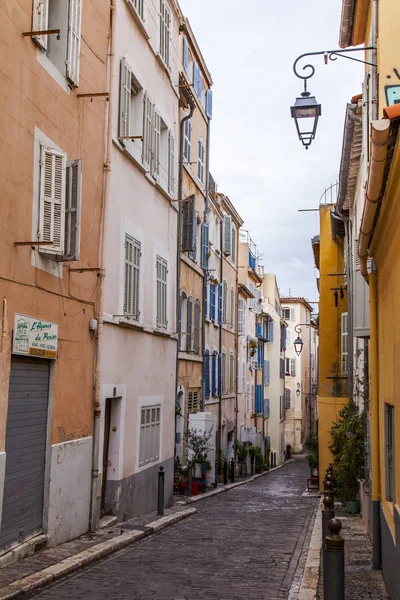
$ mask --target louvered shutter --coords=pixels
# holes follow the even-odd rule
[[[262,414],[263,412],[263,407],[262,396],[263,398],[262,390],[262,386],[261,384],[257,384],[256,395],[256,413],[258,414]]]
[[[144,166],[149,170],[152,160],[152,147],[153,125],[153,106],[150,99],[146,92],[144,96],[143,121],[143,138],[142,161]]]
[[[220,283],[218,287],[218,323],[221,324],[222,322],[222,313],[223,297],[222,299],[223,291],[223,287],[221,283]]]
[[[234,227],[232,227],[231,235],[232,237],[231,238],[232,246],[231,244],[232,251],[231,249],[232,258],[232,262],[235,263],[236,263],[236,231]]]
[[[175,168],[175,143],[171,131],[170,131],[168,135],[168,193],[173,197],[175,185],[174,187],[175,179],[174,181],[175,172],[174,174]]]
[[[223,251],[225,255],[231,255],[232,236],[231,238],[232,232],[232,217],[229,215],[224,215],[223,222]]]
[[[159,179],[160,161],[160,146],[161,124],[161,118],[159,114],[155,108],[153,108],[152,140],[151,167],[151,173],[155,179]]]
[[[180,351],[181,347],[181,341],[182,335],[181,337],[182,327],[182,303],[183,301],[182,296],[182,292],[179,293],[178,312],[178,348]]]
[[[130,67],[125,58],[122,58],[120,64],[120,87],[119,110],[119,137],[130,136],[130,114],[131,94],[132,72]]]
[[[67,161],[66,174],[66,188],[65,211],[65,224],[64,247],[64,253],[60,260],[65,261],[78,261],[80,257],[81,212],[82,180],[82,160]]]
[[[244,331],[243,321],[244,309],[244,303],[242,298],[238,298],[238,333],[243,333]]]
[[[194,352],[199,355],[200,349],[200,302],[199,300],[195,300],[194,309]]]
[[[192,317],[193,301],[191,295],[188,299],[187,304],[187,327],[186,344],[186,348],[187,352],[191,352],[192,342]]]
[[[52,246],[45,246],[39,247],[39,251],[46,254],[59,255],[64,252],[65,218],[65,197],[66,175],[66,154],[62,152],[50,148],[42,147],[41,152],[40,177],[40,196],[39,219],[39,239],[42,241],[53,241]]]
[[[140,242],[126,234],[125,239],[125,271],[124,294],[124,314],[133,319],[139,319],[140,314],[139,309],[140,268],[141,246]]]
[[[293,358],[291,360],[291,376],[294,377],[296,376],[296,360],[297,359]]]
[[[209,224],[207,223],[203,223],[202,226],[202,267],[205,271],[206,270],[208,266],[208,255],[207,257],[209,250]]]
[[[222,359],[221,354],[218,354],[218,395],[220,396],[222,392]]]
[[[195,241],[196,233],[196,224],[195,201],[195,195],[190,195],[184,202],[182,208],[182,252],[190,252],[195,251],[196,245]]]
[[[216,305],[215,307],[216,295],[216,286],[212,284],[211,286],[210,284],[210,318],[213,322],[215,321]]]
[[[212,90],[208,89],[206,91],[206,98],[205,96],[206,102],[205,108],[206,116],[210,119],[212,119],[212,101],[213,97],[212,94]]]
[[[290,320],[293,321],[295,320],[295,312],[294,308],[290,308]]]
[[[230,316],[230,324],[231,328],[234,328],[234,324],[235,304],[235,293],[233,287],[231,290],[231,297]]]
[[[70,0],[69,11],[68,36],[67,55],[67,77],[72,84],[77,87],[79,83],[80,45],[81,35],[81,24],[82,0]]]
[[[246,329],[246,303],[243,299],[243,333],[245,333]]]
[[[184,36],[183,39],[183,67],[186,72],[187,72],[188,66],[188,42],[186,36]]]
[[[264,401],[264,418],[269,418],[270,414],[270,400],[269,398],[265,398]]]
[[[33,4],[32,23],[32,31],[48,31],[48,26],[49,0],[34,0]],[[47,50],[47,35],[41,35],[37,36],[33,36],[32,38],[42,49]]]
[[[268,381],[267,376],[268,375],[267,368],[268,368],[267,365],[268,361],[266,360],[264,360],[263,367],[263,384],[266,385],[267,385]]]
[[[157,310],[156,315],[156,321],[157,325],[166,328],[168,323],[167,320],[167,262],[160,257],[157,257],[156,262],[156,306]]]
[[[216,373],[217,367],[217,353],[215,350],[212,355],[212,391],[211,389],[212,396],[216,396],[217,386],[217,371]]]
[[[222,321],[225,325],[227,321],[227,314],[228,294],[228,286],[226,281],[224,281],[223,286],[223,300],[222,317]]]
[[[205,355],[205,396],[208,397],[210,396],[210,355],[209,350],[206,350]]]
[[[271,321],[269,323],[269,341],[272,342],[274,341],[274,323],[275,322]]]
[[[199,90],[199,86],[200,70],[198,64],[195,62],[193,62],[193,84],[194,90],[197,96],[199,97],[200,95]]]
[[[262,369],[262,349],[261,345],[258,345],[257,350],[257,365],[258,369]]]

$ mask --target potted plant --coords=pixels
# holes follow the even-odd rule
[[[319,463],[318,450],[318,438],[316,434],[310,433],[306,439],[304,444],[305,448],[311,475],[313,477],[318,477],[318,467]]]
[[[354,513],[359,512],[359,483],[364,475],[364,419],[354,402],[350,401],[339,413],[339,419],[333,423],[331,430],[332,442],[330,449],[334,457],[334,474],[337,495],[344,504],[348,513]]]
[[[257,448],[255,446],[251,445],[250,445],[248,449],[248,453],[250,457],[251,469],[251,475],[254,475],[254,465],[256,453]]]
[[[246,459],[248,455],[248,448],[247,444],[243,443],[236,439],[235,444],[236,453],[239,465],[239,471],[241,476],[247,475]]]
[[[209,439],[211,439],[212,431],[213,430],[205,431],[194,429],[189,429],[187,435],[187,441],[188,457],[195,470],[195,478],[202,479],[202,465],[206,465],[206,470],[211,470],[211,465],[207,456],[210,449]]]
[[[249,342],[248,340],[250,355],[253,356],[254,356],[257,350],[258,344],[257,338],[249,337]]]

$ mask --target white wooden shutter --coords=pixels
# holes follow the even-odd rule
[[[295,358],[291,358],[291,376],[294,377],[296,376],[296,360]]]
[[[62,261],[78,261],[80,257],[81,218],[82,179],[82,160],[67,161],[66,176],[65,220],[64,254],[61,258]]]
[[[223,296],[222,317],[222,323],[226,324],[227,322],[227,312],[228,292],[228,285],[226,281],[224,281],[223,284]]]
[[[294,308],[290,308],[290,320],[293,321],[295,320],[295,312]]]
[[[232,217],[229,215],[224,215],[223,222],[223,251],[225,255],[230,255],[231,253],[232,237],[231,239],[232,233]]]
[[[167,262],[161,257],[157,256],[156,263],[156,292],[157,306],[156,321],[157,325],[166,328],[168,323],[167,322]]]
[[[40,176],[40,195],[39,218],[39,240],[54,242],[51,246],[43,246],[39,247],[39,251],[46,254],[59,255],[63,253],[64,249],[65,217],[65,197],[66,175],[66,154],[60,151],[42,146],[41,151]]]
[[[174,193],[174,175],[175,153],[175,143],[171,131],[169,131],[168,138],[168,192],[172,197]]]
[[[235,305],[235,293],[233,287],[231,290],[231,297],[230,316],[230,323],[232,329],[234,327],[234,323]]]
[[[244,333],[244,302],[242,298],[239,298],[238,303],[238,333]]]
[[[67,56],[67,77],[72,84],[77,87],[79,83],[80,45],[81,35],[81,24],[82,4],[82,0],[70,0],[69,11],[68,37]]]
[[[141,245],[139,241],[126,234],[125,239],[125,270],[124,293],[124,312],[127,316],[138,320],[140,315],[139,308],[140,271]]]
[[[126,2],[128,6],[134,13],[138,14],[138,15],[143,22],[144,18],[144,0],[126,0]]]
[[[144,105],[143,116],[144,120],[143,129],[143,142],[142,161],[144,166],[149,170],[152,162],[152,148],[153,126],[153,106],[150,99],[145,92],[144,99]]]
[[[341,370],[344,375],[348,372],[348,313],[342,313],[341,318],[341,334],[342,339],[341,350]]]
[[[49,0],[34,0],[33,4],[32,27],[32,31],[44,31],[48,30],[48,16]],[[37,36],[33,36],[32,38],[43,50],[47,50],[47,35],[41,35]]]
[[[131,68],[124,57],[123,59],[122,57],[120,65],[120,87],[119,110],[119,137],[130,136],[130,114],[131,96],[132,74]]]
[[[159,114],[155,108],[153,109],[152,140],[152,152],[151,173],[155,179],[159,179],[160,163],[160,145],[161,123],[161,118]]]

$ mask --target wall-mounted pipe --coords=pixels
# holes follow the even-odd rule
[[[368,273],[367,266],[369,242],[373,232],[375,217],[382,188],[384,173],[386,162],[389,137],[390,120],[386,119],[371,122],[371,148],[370,167],[362,219],[360,227],[358,252],[360,259],[360,267],[361,273],[368,284]]]

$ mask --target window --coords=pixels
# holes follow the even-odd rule
[[[204,183],[204,163],[205,153],[204,144],[201,138],[199,138],[198,143],[198,178],[201,183]]]
[[[228,286],[227,281],[223,281],[223,297],[222,318],[222,323],[226,324],[227,322],[227,314],[228,294]]]
[[[280,420],[282,420],[283,419],[285,415],[284,402],[284,397],[282,396],[280,396]]]
[[[246,389],[246,363],[243,359],[242,364],[242,374],[241,389],[242,393],[245,393]]]
[[[194,305],[194,346],[193,348],[195,353],[198,354],[200,353],[200,301],[196,298]]]
[[[270,414],[270,400],[269,398],[265,398],[264,401],[264,418],[269,418]]]
[[[196,220],[195,199],[195,195],[193,194],[184,201],[182,205],[182,244],[181,248],[182,252],[195,252],[196,248],[197,226]]]
[[[290,375],[290,358],[286,358],[284,359],[285,363],[285,375],[288,376]]]
[[[281,358],[280,359],[280,379],[284,379],[285,375],[285,359]]]
[[[180,315],[179,314],[180,322],[179,331],[182,332],[182,323],[185,324],[187,323],[187,297],[185,292],[181,292]],[[184,335],[181,335],[180,338],[179,349],[184,352],[186,345],[186,333],[185,328],[183,331]]]
[[[246,415],[247,417],[250,413],[250,408],[251,394],[251,390],[250,383],[247,383],[246,398]]]
[[[189,163],[190,163],[191,155],[191,141],[192,127],[191,120],[189,119],[184,122],[184,139],[183,158]]]
[[[208,265],[209,245],[209,226],[206,222],[201,225],[202,231],[202,266],[203,269],[207,269]]]
[[[223,286],[221,282],[218,286],[218,323],[220,324],[222,323],[223,301]]]
[[[291,359],[291,364],[290,375],[293,377],[297,376],[296,375],[296,359],[294,358]]]
[[[162,258],[157,255],[156,262],[156,323],[158,327],[167,328],[168,323],[167,318],[167,262]]]
[[[206,116],[211,119],[212,119],[212,115],[213,95],[212,90],[208,89],[207,89],[205,93],[205,108]]]
[[[187,307],[187,325],[186,346],[186,351],[191,353],[192,341],[192,307],[193,303],[192,296],[190,296],[189,298],[188,296]]]
[[[45,35],[33,36],[34,41],[39,45],[54,65],[69,81],[76,88],[79,84],[79,73],[81,26],[82,0],[69,0],[69,2],[60,2],[56,0],[33,0],[33,18],[32,27],[33,31],[44,31],[54,29],[60,29],[60,39],[55,35]]]
[[[232,351],[230,354],[230,372],[229,370],[230,376],[229,391],[232,393],[234,390],[234,355]]]
[[[238,333],[241,334],[245,333],[245,304],[244,299],[240,297],[238,300]]]
[[[160,451],[160,413],[161,409],[160,405],[155,405],[157,406],[142,407],[141,412],[140,442],[139,455],[139,466],[143,466],[149,463],[157,461],[159,459]]]
[[[222,393],[226,393],[226,352],[224,351],[222,352],[221,371],[221,381]]]
[[[213,283],[209,286],[210,298],[210,309],[209,314],[211,322],[215,322],[216,312],[216,287]]]
[[[230,314],[230,326],[233,330],[234,326],[234,322],[235,308],[235,293],[233,288],[231,288],[231,295]]]
[[[267,332],[266,338],[268,342],[273,342],[273,338],[274,324],[272,320],[268,320],[270,321],[267,321]]]
[[[205,395],[206,397],[210,397],[210,390],[211,392],[210,385],[210,353],[208,349],[207,349],[205,353],[205,365],[204,369],[205,373]]]
[[[124,313],[128,318],[132,318],[138,320],[140,315],[139,306],[140,271],[141,243],[127,234],[125,236],[125,269],[124,292]]]
[[[159,179],[160,171],[160,150],[161,128],[161,118],[154,106],[153,109],[152,134],[152,144],[151,163],[150,170],[151,174],[154,178]]]
[[[171,14],[166,2],[164,0],[160,0],[160,17],[159,21],[160,25],[160,55],[166,67],[170,69],[170,40],[171,18]]]
[[[143,129],[143,139],[142,160],[143,164],[146,168],[150,170],[152,162],[152,155],[153,133],[153,105],[147,93],[145,93],[144,99],[143,122],[144,120]]]
[[[37,247],[40,253],[50,256],[57,256],[59,261],[72,261],[79,260],[80,254],[81,205],[82,185],[82,161],[67,161],[65,153],[59,150],[41,146],[40,151],[39,182],[39,205],[38,240],[53,243]]]
[[[197,391],[189,391],[188,394],[188,413],[196,413],[200,411],[199,392]]]
[[[256,414],[262,414],[263,412],[263,395],[262,386],[261,384],[257,384],[256,389],[256,402],[255,409]]]
[[[234,227],[232,227],[231,238],[231,255],[232,263],[235,264],[236,262],[236,231]]]
[[[126,0],[127,3],[129,8],[133,9],[134,12],[139,16],[142,21],[144,21],[144,0]]]
[[[285,388],[285,409],[290,409],[291,407],[291,391],[289,388]]]
[[[193,87],[196,95],[201,102],[202,99],[203,81],[200,68],[196,62],[193,62]]]
[[[224,215],[223,220],[223,251],[225,255],[230,255],[232,250],[232,217],[229,215]]]
[[[342,374],[347,374],[348,370],[348,313],[342,313],[341,318],[341,368]]]
[[[249,281],[248,283],[248,287],[251,293],[252,293],[254,297],[256,292],[255,288],[255,284],[254,283]],[[250,298],[248,302],[249,309],[254,309],[256,304],[255,303],[255,298]]]
[[[394,498],[394,406],[385,403],[385,476],[386,500],[393,502]]]
[[[285,320],[289,321],[290,319],[290,308],[288,307],[283,307],[282,310],[282,318]]]

